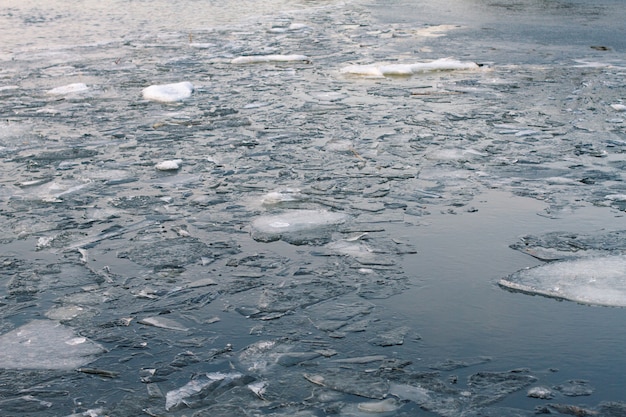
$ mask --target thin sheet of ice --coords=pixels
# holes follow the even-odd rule
[[[310,58],[308,56],[302,55],[293,54],[289,55],[284,55],[272,54],[270,55],[257,55],[243,56],[232,59],[231,62],[233,64],[253,64],[260,63],[283,62],[296,62],[300,61],[305,62],[309,62]]]
[[[103,347],[87,338],[76,335],[72,329],[53,320],[35,320],[0,336],[0,369],[32,369],[67,370],[75,368],[95,360],[95,356],[105,351]]]
[[[263,216],[254,220],[251,225],[253,239],[261,241],[273,241],[293,235],[305,235],[312,232],[322,232],[328,229],[346,222],[348,218],[346,214],[321,210],[292,210],[282,214]]]
[[[550,297],[574,301],[585,304],[626,307],[626,256],[606,256],[549,263],[533,268],[521,270],[498,282],[500,286],[513,290]]]
[[[47,91],[46,93],[50,95],[61,95],[81,93],[86,91],[89,89],[87,85],[83,83],[74,83],[69,85],[61,86],[57,87]]]
[[[480,67],[474,62],[460,61],[448,58],[444,58],[433,61],[421,63],[409,64],[381,64],[359,65],[352,65],[341,68],[340,72],[345,74],[375,77],[398,76],[408,76],[419,73],[434,71],[467,70],[476,69]]]
[[[152,85],[142,90],[143,99],[161,102],[177,102],[189,98],[194,90],[193,84],[189,82],[179,82],[179,83],[156,85]]]

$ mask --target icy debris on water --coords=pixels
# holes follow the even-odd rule
[[[626,307],[626,256],[604,256],[562,261],[557,261],[536,267],[522,270],[500,280],[499,285],[504,288],[534,295],[539,295],[559,299],[563,299],[585,304],[622,307]]]
[[[34,369],[69,370],[88,363],[96,359],[96,356],[104,352],[103,347],[87,338],[76,335],[71,328],[51,320],[35,320],[0,336],[0,369]]]
[[[626,252],[626,231],[622,230],[595,233],[589,234],[583,234],[568,232],[552,232],[537,236],[535,235],[527,235],[520,238],[520,241],[510,245],[511,248],[522,252],[542,260],[547,261],[594,256],[617,254]]]
[[[61,86],[57,87],[47,91],[46,94],[51,95],[59,95],[76,94],[84,92],[89,89],[87,85],[83,83],[74,83],[69,85]]]
[[[153,317],[148,317],[138,320],[138,323],[150,326],[171,330],[184,331],[188,331],[190,328],[185,327],[180,323],[175,320],[166,317],[160,316],[151,316]]]
[[[153,101],[169,103],[170,102],[177,102],[190,98],[194,90],[193,84],[189,82],[180,82],[171,84],[153,85],[147,87],[142,90],[142,95],[144,99]]]
[[[358,404],[358,409],[365,412],[370,413],[382,414],[383,413],[389,413],[397,410],[401,407],[401,403],[399,403],[396,399],[392,398],[388,398],[382,401],[372,402],[363,402]]]
[[[170,160],[162,161],[156,164],[155,168],[160,171],[175,171],[179,170],[181,166],[183,161],[181,159],[177,159],[175,160]]]
[[[305,55],[291,54],[287,55],[273,54],[268,55],[255,55],[243,56],[232,59],[231,62],[233,64],[247,64],[270,63],[293,62],[310,62],[310,58]]]
[[[186,407],[191,408],[197,408],[209,401],[209,397],[226,391],[236,386],[244,385],[251,382],[251,378],[247,377],[240,373],[236,372],[227,373],[217,372],[213,372],[200,375],[183,386],[177,389],[167,392],[165,407],[167,411],[175,410]]]
[[[555,386],[554,388],[566,396],[574,397],[581,396],[589,396],[594,392],[594,388],[590,385],[588,381],[584,380],[570,380],[565,383]]]
[[[528,389],[527,394],[527,396],[531,398],[546,399],[551,399],[555,396],[554,395],[553,391],[549,388],[544,386],[536,386]]]
[[[429,62],[410,64],[381,64],[359,65],[352,65],[341,68],[340,72],[344,74],[363,76],[376,77],[407,76],[420,73],[434,71],[468,70],[479,69],[478,63],[463,61],[447,58],[443,58]]]
[[[346,214],[321,210],[294,210],[284,212],[283,214],[262,216],[254,220],[251,225],[252,230],[251,235],[256,241],[269,242],[279,240],[298,245],[321,242],[330,238],[331,232],[335,230],[338,226],[347,222],[350,217]]]

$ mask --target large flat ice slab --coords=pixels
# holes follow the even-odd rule
[[[381,64],[359,65],[352,65],[341,68],[340,72],[346,74],[351,75],[375,77],[402,76],[408,76],[419,73],[435,71],[467,70],[478,69],[479,65],[473,62],[463,61],[448,58],[445,58],[432,61],[410,64]]]
[[[349,216],[343,213],[331,212],[324,210],[292,210],[282,214],[263,216],[256,219],[251,223],[252,231],[252,237],[258,241],[269,242],[281,239],[290,243],[295,244],[325,243],[330,233],[340,225],[348,220]]]
[[[87,338],[76,335],[71,328],[51,320],[35,320],[0,336],[0,369],[32,369],[67,370],[75,368],[93,361],[97,355],[105,351],[103,347]]]
[[[519,271],[499,281],[500,286],[516,291],[579,302],[585,304],[626,307],[626,256],[605,256],[555,262]]]

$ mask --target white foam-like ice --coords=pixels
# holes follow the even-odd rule
[[[71,328],[51,320],[35,320],[0,336],[0,369],[30,369],[67,370],[75,368],[93,361],[96,355],[105,351],[102,346],[86,338],[77,336]]]
[[[69,85],[61,86],[57,87],[47,91],[46,94],[51,95],[59,95],[76,94],[84,92],[89,89],[87,85],[83,83],[74,83]]]
[[[181,82],[177,83],[157,85],[152,85],[142,90],[143,99],[161,102],[174,102],[181,101],[190,97],[194,90],[193,84],[189,82]]]
[[[261,63],[284,62],[296,62],[300,61],[305,62],[309,62],[310,60],[308,56],[295,54],[287,55],[269,54],[271,55],[257,55],[243,56],[232,59],[231,62],[233,64],[250,64]]]
[[[340,72],[345,74],[362,76],[377,77],[400,76],[409,76],[415,74],[424,72],[439,71],[464,70],[472,70],[480,67],[474,62],[461,61],[448,58],[443,58],[429,62],[410,64],[381,64],[359,65],[352,65],[341,68]]]
[[[179,170],[181,166],[183,161],[181,159],[177,159],[175,160],[170,160],[162,161],[156,164],[155,168],[160,171],[174,171]]]
[[[555,262],[519,271],[504,279],[500,280],[499,284],[506,288],[527,293],[574,301],[585,304],[626,307],[626,256],[606,256]]]

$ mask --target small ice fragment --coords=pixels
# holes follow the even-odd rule
[[[272,54],[270,55],[257,55],[243,56],[232,59],[231,62],[233,64],[252,64],[261,63],[284,62],[310,62],[309,56],[292,54],[290,55],[282,55]]]
[[[626,111],[626,105],[620,104],[611,104],[611,106],[615,111],[622,112]]]
[[[82,83],[74,83],[68,85],[57,87],[47,91],[46,94],[53,95],[61,95],[81,93],[86,91],[89,89],[86,84]]]
[[[265,393],[268,383],[265,381],[258,381],[247,385],[248,388],[256,395],[261,399],[264,400],[263,394]]]
[[[398,409],[400,405],[395,399],[391,398],[386,399],[381,401],[375,402],[366,402],[358,404],[358,409],[365,412],[372,413],[385,413],[394,411]]]
[[[554,394],[553,393],[549,388],[542,386],[537,386],[529,389],[527,393],[527,396],[531,398],[546,399],[552,399]]]
[[[426,402],[431,400],[429,393],[429,391],[421,387],[414,386],[406,384],[391,383],[389,393],[403,400],[408,400],[413,402],[417,404],[422,404]]]
[[[182,159],[177,159],[175,160],[168,160],[160,162],[156,164],[155,168],[160,171],[175,171],[179,169],[180,169],[182,163]]]
[[[154,317],[149,317],[139,320],[138,323],[151,326],[172,330],[185,331],[190,330],[181,324],[174,320],[160,316],[152,316]]]
[[[174,102],[183,100],[189,98],[194,90],[193,84],[189,82],[182,82],[178,83],[157,85],[152,85],[143,89],[142,91],[142,95],[144,99],[161,102]]]

